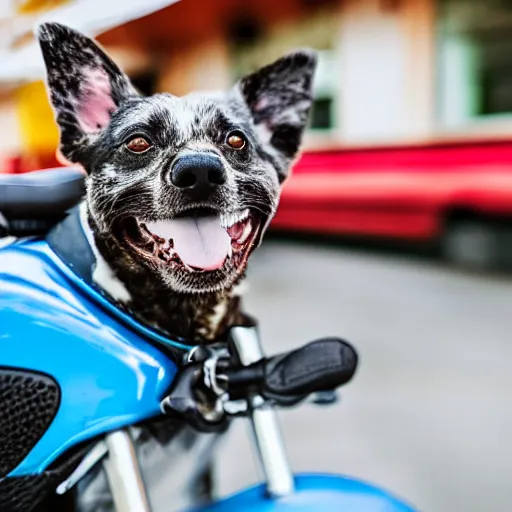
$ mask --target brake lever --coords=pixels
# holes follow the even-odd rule
[[[176,414],[182,417],[195,429],[202,432],[219,432],[227,428],[227,418],[220,398],[225,392],[218,384],[222,379],[220,375],[217,379],[216,368],[219,357],[227,355],[226,348],[210,348],[202,346],[197,346],[185,355],[181,369],[168,395],[161,401],[160,406],[163,413],[169,415]]]
[[[180,373],[175,385],[169,394],[161,401],[160,406],[163,413],[169,415],[176,414],[182,417],[195,429],[202,432],[215,432],[223,430],[226,426],[227,419],[218,398],[205,395],[201,397],[197,396],[198,388],[197,384],[201,374],[202,369],[200,364],[192,364],[185,367]]]

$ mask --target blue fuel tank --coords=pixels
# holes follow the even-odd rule
[[[0,376],[4,400],[2,407],[2,425],[7,425],[10,433],[6,438],[7,447],[0,447],[0,453],[9,453],[3,476],[23,476],[41,473],[69,448],[103,433],[136,423],[160,414],[159,402],[174,380],[177,367],[171,356],[157,347],[159,343],[186,348],[153,332],[123,313],[75,275],[62,263],[43,240],[17,240],[0,251]],[[29,422],[32,426],[24,432],[23,426]]]

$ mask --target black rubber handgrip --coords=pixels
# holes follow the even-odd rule
[[[358,358],[356,351],[350,344],[340,339],[328,338],[315,341],[297,350],[273,357],[267,360],[264,367],[265,377],[262,384],[262,394],[269,396],[290,396],[307,395],[314,392],[332,390],[350,381],[356,371]]]

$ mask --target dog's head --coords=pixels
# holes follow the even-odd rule
[[[113,236],[117,244],[130,253],[134,264],[147,267],[171,289],[181,292],[198,293],[223,289],[233,284],[244,271],[249,255],[258,244],[277,207],[281,186],[297,153],[312,101],[311,88],[316,59],[313,53],[305,51],[294,52],[242,79],[228,93],[195,93],[181,98],[166,93],[144,98],[137,93],[127,77],[92,40],[62,25],[47,22],[38,29],[38,36],[46,66],[49,91],[61,134],[61,152],[68,161],[81,164],[88,173],[87,205],[98,234]]]

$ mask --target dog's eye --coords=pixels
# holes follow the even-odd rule
[[[244,135],[240,132],[236,131],[238,132],[231,132],[228,136],[226,140],[226,142],[231,148],[236,150],[240,150],[244,148],[246,144],[246,140]]]
[[[132,139],[126,143],[126,148],[132,152],[137,153],[142,153],[148,150],[152,147],[150,143],[144,138],[139,136]]]

